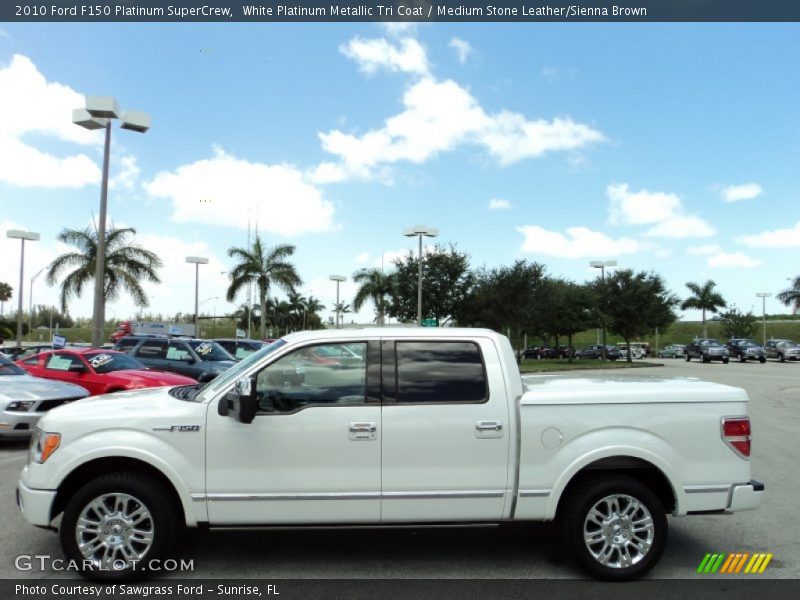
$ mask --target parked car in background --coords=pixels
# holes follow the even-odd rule
[[[603,345],[594,344],[596,345],[587,346],[580,349],[575,353],[575,358],[581,358],[598,359],[602,358],[602,353]],[[613,361],[620,359],[622,356],[618,347],[614,345],[606,345],[606,359]]]
[[[730,356],[728,348],[715,339],[711,338],[696,338],[689,344],[685,346],[684,355],[687,362],[693,358],[697,358],[706,363],[716,360],[720,361],[726,365],[729,361]]]
[[[659,358],[680,358],[684,357],[685,351],[685,345],[679,344],[670,344],[664,348],[659,351]]]
[[[569,358],[575,354],[575,349],[573,346],[560,345],[557,350],[557,358]]]
[[[88,396],[90,392],[81,386],[34,377],[6,357],[0,355],[0,437],[28,437],[39,419],[50,409]]]
[[[40,353],[40,352],[53,349],[51,344],[44,345],[40,345],[24,346],[15,346],[5,347],[2,349],[4,354],[12,361],[17,361],[30,356]]]
[[[522,354],[522,357],[526,359],[541,359],[541,352],[546,348],[539,346],[532,346],[525,349]]]
[[[115,349],[125,352],[151,368],[181,374],[201,382],[210,381],[236,363],[236,359],[217,343],[212,341],[197,339],[172,338],[137,336],[125,336],[115,344]]]
[[[76,350],[59,350],[41,353],[22,360],[17,363],[34,376],[76,384],[88,390],[91,395],[96,395],[120,391],[165,386],[191,385],[197,383],[193,379],[172,373],[150,370],[145,365],[123,352],[87,348]]]
[[[268,343],[257,340],[237,338],[225,338],[223,339],[216,339],[212,340],[222,347],[237,360],[245,358],[254,352],[260,349]]]
[[[759,344],[753,340],[749,339],[730,339],[726,345],[730,353],[730,358],[737,359],[741,362],[745,362],[748,360],[756,360],[763,364],[766,362],[766,354],[764,348]]]
[[[643,344],[634,342],[630,343],[630,354],[633,359],[644,359],[647,354],[646,350]],[[622,357],[623,358],[627,358],[628,350],[628,345],[624,343],[621,343],[617,345]]]
[[[781,362],[796,360],[800,360],[800,345],[791,340],[783,339],[774,339],[766,341],[765,350],[767,358],[777,359]]]

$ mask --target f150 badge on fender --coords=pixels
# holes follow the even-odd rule
[[[155,427],[153,429],[154,431],[185,432],[197,432],[201,429],[199,425],[171,425],[173,426]]]

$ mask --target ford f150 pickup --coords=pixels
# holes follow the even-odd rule
[[[18,487],[18,504],[27,521],[48,528],[60,514],[59,534],[63,551],[87,576],[105,579],[131,577],[167,551],[184,526],[407,525],[559,520],[566,544],[580,565],[594,577],[615,580],[639,578],[655,565],[665,549],[668,515],[725,513],[756,508],[764,493],[764,485],[751,479],[748,398],[741,389],[684,378],[557,376],[521,378],[510,343],[504,336],[485,329],[399,329],[322,330],[291,334],[254,353],[209,384],[118,393],[79,401],[52,410],[40,420]]]

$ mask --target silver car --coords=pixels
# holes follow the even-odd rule
[[[29,436],[37,421],[49,410],[63,404],[89,396],[88,391],[82,387],[64,382],[55,381],[31,376],[25,370],[14,364],[4,356],[0,356],[0,438]]]
[[[796,360],[800,360],[800,346],[791,340],[779,339],[775,339],[767,341],[765,348],[766,354],[768,358],[773,358],[777,359],[781,362]]]

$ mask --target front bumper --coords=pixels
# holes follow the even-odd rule
[[[43,412],[5,411],[0,414],[0,437],[17,438],[29,437],[39,419],[47,413]]]
[[[57,492],[52,490],[41,490],[28,488],[24,483],[20,482],[17,488],[16,497],[18,506],[24,517],[30,524],[45,527],[50,526],[52,506]]]
[[[761,502],[765,493],[765,484],[752,480],[745,484],[735,484],[732,488],[726,513],[730,513],[738,511],[755,509]]]

